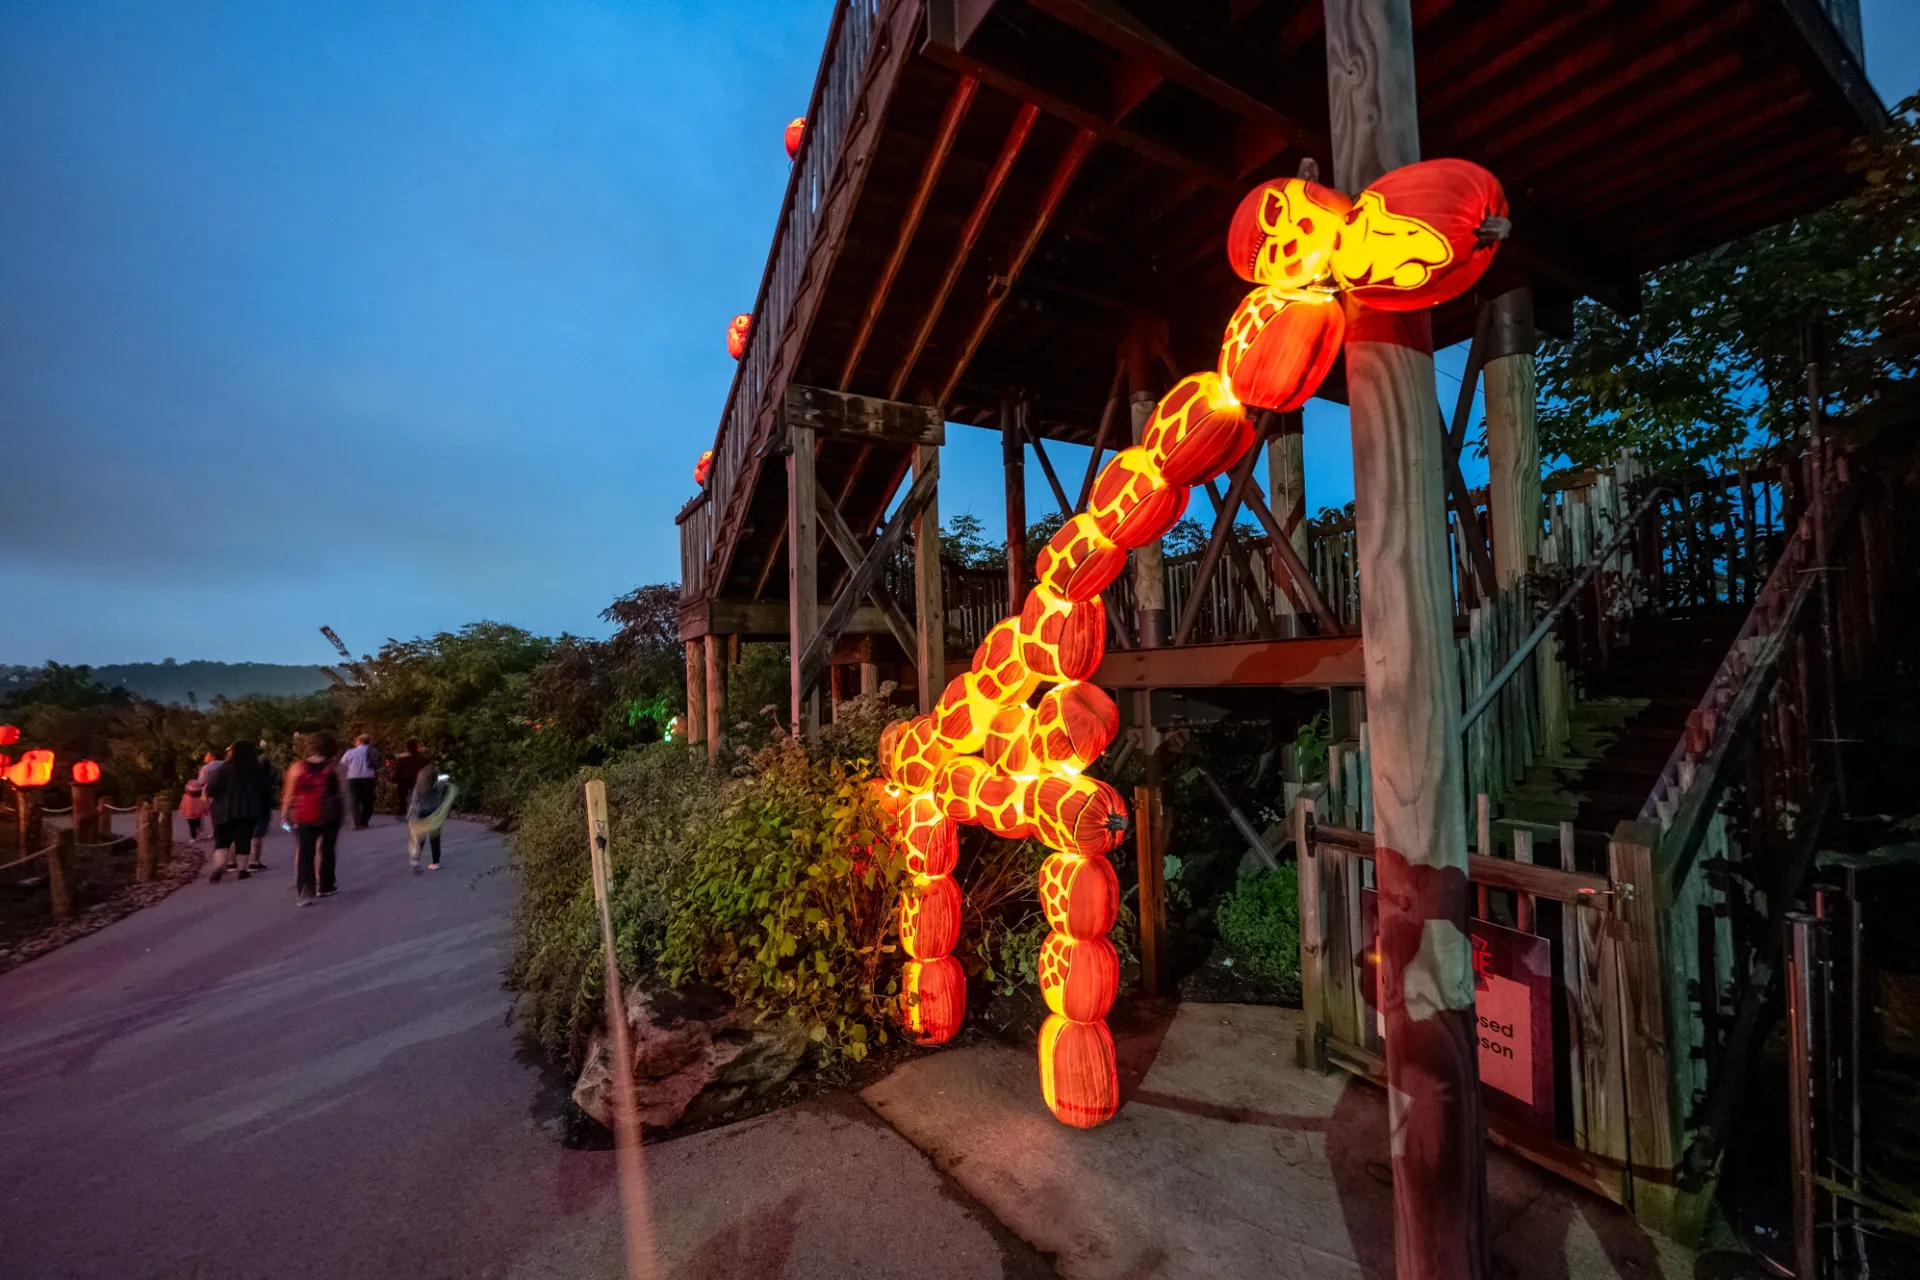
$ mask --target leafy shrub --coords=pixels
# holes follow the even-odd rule
[[[691,824],[691,863],[674,902],[660,958],[661,975],[675,984],[697,976],[720,984],[743,1004],[771,1015],[791,1013],[805,1021],[812,1038],[830,1052],[861,1059],[872,1041],[885,1042],[891,995],[897,990],[893,950],[887,939],[904,870],[901,860],[879,834],[879,816],[868,797],[869,763],[812,755],[792,738],[782,738],[756,754],[719,796],[717,806]]]
[[[1297,864],[1286,863],[1277,870],[1245,879],[1219,905],[1216,921],[1220,939],[1229,959],[1251,980],[1268,987],[1281,998],[1298,999],[1300,992],[1300,945]]]

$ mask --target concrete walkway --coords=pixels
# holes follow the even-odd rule
[[[482,1277],[618,1277],[621,1257],[610,1153],[569,1151],[559,1144],[560,1093],[521,1052],[502,979],[517,888],[501,838],[474,824],[449,827],[445,870],[416,876],[406,870],[403,827],[382,817],[371,831],[344,833],[338,896],[295,909],[290,841],[276,830],[265,854],[273,871],[244,883],[191,884],[155,906],[0,977],[0,1274],[11,1280],[228,1280],[425,1280]],[[648,1176],[664,1273],[683,1277],[1044,1276],[1046,1267],[866,1108],[846,1099],[787,1111],[647,1149]]]

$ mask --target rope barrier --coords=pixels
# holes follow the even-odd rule
[[[57,843],[41,850],[27,855],[12,862],[0,865],[0,871],[5,871],[35,860],[45,858],[56,851],[59,847]]]
[[[121,807],[108,804],[101,806],[109,812],[120,813],[133,813],[137,811],[138,806]]]
[[[71,806],[59,808],[47,807],[43,806],[39,811],[41,814],[49,816],[61,816],[70,814],[74,811]]]

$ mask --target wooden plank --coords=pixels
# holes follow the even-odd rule
[[[1320,873],[1321,862],[1308,834],[1313,824],[1314,800],[1304,794],[1295,801],[1290,819],[1296,857],[1301,946],[1302,1027],[1298,1058],[1301,1066],[1324,1070],[1326,1065],[1322,1048],[1326,1033],[1325,1004],[1325,941],[1322,928],[1323,906]]]
[[[815,438],[828,437],[867,443],[944,445],[945,425],[939,407],[850,394],[841,391],[790,384],[782,401],[779,425],[783,445],[792,445],[795,428],[809,430]]]
[[[1250,641],[1155,649],[1108,650],[1092,682],[1106,688],[1213,688],[1237,686],[1302,687],[1312,688],[1357,687],[1364,683],[1364,668],[1360,636],[1352,633],[1277,641]]]
[[[710,633],[704,640],[704,675],[706,714],[705,719],[708,762],[717,764],[725,741],[726,685],[725,638]]]
[[[679,614],[679,636],[683,641],[700,640],[710,634],[731,638],[743,637],[749,640],[785,639],[789,635],[790,615],[788,603],[781,600],[755,600],[727,599],[684,602]],[[888,619],[879,608],[870,605],[856,609],[846,631],[866,635],[886,633],[891,630]],[[909,643],[903,647],[909,655],[913,652],[909,623]]]
[[[915,559],[916,641],[914,655],[917,672],[919,709],[924,713],[932,710],[945,686],[945,612],[940,564],[940,538],[937,493],[939,450],[933,446],[916,446],[913,454],[916,486],[925,479],[931,490],[914,523]]]
[[[1136,844],[1142,994],[1150,998],[1161,994],[1165,979],[1166,925],[1164,858],[1158,843],[1159,804],[1157,788],[1139,785],[1134,792],[1134,829]]]
[[[1611,877],[1616,885],[1617,965],[1615,1002],[1621,1013],[1629,1158],[1636,1215],[1644,1221],[1671,1217],[1677,1193],[1673,1177],[1683,1145],[1677,1102],[1672,1095],[1665,973],[1660,932],[1660,894],[1654,868],[1654,846],[1659,837],[1658,829],[1643,823],[1622,822],[1610,842]]]
[[[850,571],[855,570],[868,554],[836,506],[821,492],[819,496],[819,513],[821,522]],[[912,654],[915,650],[914,626],[876,577],[867,593],[873,608],[882,617],[885,626],[905,653]],[[876,628],[859,626],[864,610],[856,608],[847,632],[870,632]]]
[[[810,713],[817,700],[810,697],[812,681],[806,677],[803,661],[818,629],[818,492],[814,433],[810,427],[794,426],[789,429],[791,447],[787,456],[787,528],[790,679],[789,728],[794,735],[812,738],[818,716]]]
[[[698,744],[705,740],[707,721],[704,672],[704,647],[702,641],[690,640],[685,643],[685,666],[686,710],[683,722],[683,735],[688,744]]]

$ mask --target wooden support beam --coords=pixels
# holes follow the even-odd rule
[[[1245,503],[1267,532],[1272,548],[1291,580],[1294,594],[1315,617],[1322,634],[1338,634],[1344,630],[1325,602],[1312,580],[1309,570],[1264,499],[1257,480],[1249,481],[1245,494]]]
[[[1531,289],[1522,286],[1499,295],[1483,309],[1487,339],[1484,370],[1489,472],[1488,511],[1492,548],[1489,576],[1502,589],[1522,581],[1539,551],[1541,524],[1540,454],[1536,423],[1534,331]]]
[[[683,738],[690,744],[700,744],[704,739],[708,720],[705,693],[703,640],[693,639],[685,642],[685,670],[686,704],[682,727]]]
[[[1440,425],[1442,461],[1445,469],[1448,498],[1464,543],[1469,553],[1469,567],[1479,594],[1485,600],[1493,595],[1497,579],[1493,560],[1488,549],[1488,540],[1479,521],[1461,468],[1459,451],[1452,446],[1443,420]],[[1533,510],[1538,511],[1540,505],[1536,499]]]
[[[1096,140],[1092,133],[1083,129],[1077,133],[1055,166],[1033,216],[1004,272],[991,277],[986,301],[970,332],[962,342],[950,373],[935,399],[937,404],[946,404],[1021,273]]]
[[[1266,687],[1357,688],[1364,684],[1363,651],[1359,635],[1344,635],[1275,641],[1260,640],[1196,645],[1180,648],[1109,650],[1091,682],[1106,689]]]
[[[912,455],[916,489],[925,483],[929,492],[914,524],[915,558],[916,644],[914,654],[917,673],[919,707],[922,713],[931,711],[945,686],[945,615],[941,567],[937,487],[940,450],[930,446],[917,446]]]
[[[897,400],[941,315],[953,288],[973,251],[1011,171],[1020,154],[1038,116],[1038,108],[1028,102],[1020,108],[962,230],[942,278],[889,385],[888,398]]]
[[[1444,545],[1444,497],[1429,314],[1376,312],[1349,302],[1346,362],[1351,414],[1362,618],[1365,637],[1379,914],[1380,979],[1392,1131],[1395,1273],[1401,1280],[1485,1280],[1489,1273],[1485,1136],[1480,1107],[1465,825],[1452,593]],[[1324,0],[1334,184],[1357,191],[1392,169],[1420,160],[1410,0]]]
[[[1206,488],[1215,505],[1215,521],[1197,569],[1187,602],[1175,632],[1173,647],[1182,647],[1190,642],[1208,589],[1228,544],[1233,541],[1232,528],[1234,519],[1244,500],[1245,487],[1251,477],[1258,450],[1250,447],[1233,470],[1226,500],[1221,500],[1210,478]]]
[[[787,522],[790,679],[789,728],[796,737],[811,737],[817,728],[817,697],[811,697],[813,682],[802,659],[811,651],[818,628],[818,494],[815,441],[812,429],[804,426],[789,427],[791,446],[787,456]]]
[[[710,633],[704,639],[704,675],[706,714],[705,718],[707,754],[710,763],[717,764],[724,744],[724,727],[726,707],[726,687],[725,638]]]
[[[842,389],[850,385],[859,363],[943,170],[945,162],[980,83],[970,76],[961,75],[943,111],[934,139],[906,213],[901,222],[893,248],[870,295],[842,368],[839,380]]]
[[[796,644],[795,679],[797,688],[810,693],[827,665],[830,655],[853,614],[857,602],[872,590],[885,566],[905,542],[907,530],[934,500],[938,468],[920,472],[908,494],[873,544],[856,565],[843,588],[803,646]]]
[[[869,553],[848,525],[838,508],[826,499],[823,492],[820,496],[819,516],[829,538],[844,561],[850,574],[855,571]],[[906,654],[913,654],[915,647],[913,625],[877,577],[866,594],[884,620],[886,627]],[[859,616],[857,610],[847,630],[867,630],[857,625]]]
[[[862,444],[943,445],[945,441],[944,421],[938,407],[849,394],[844,392],[792,384],[787,387],[782,406],[780,433],[790,439],[793,428],[807,428],[816,439],[828,437],[854,441]]]
[[[1103,410],[1077,500],[1072,509],[1073,515],[1086,509],[1105,452],[1108,447],[1111,432],[1118,416],[1126,386],[1126,368],[1123,360],[1117,362],[1115,374],[1108,398]]]
[[[1266,440],[1271,508],[1295,556],[1303,562],[1310,550],[1309,532],[1305,516],[1304,427],[1302,410],[1275,415],[1276,426]],[[1282,554],[1274,547],[1269,551],[1272,576],[1280,587],[1278,604],[1287,620],[1287,629],[1290,635],[1299,630],[1297,615],[1306,611],[1304,600],[1296,597]]]
[[[1027,405],[1009,398],[1002,401],[1001,430],[1006,539],[1005,548],[1008,610],[1016,611],[1028,590],[1025,533],[1027,527],[1024,430]]]
[[[1265,600],[1256,589],[1252,562],[1247,550],[1235,536],[1230,536],[1226,545],[1238,572],[1242,593],[1246,599],[1262,635],[1267,638],[1276,640],[1282,638],[1277,624]],[[1216,486],[1216,481],[1209,479],[1204,487],[1217,515],[1225,503]],[[1244,506],[1245,496],[1244,487],[1238,503]]]
[[[788,639],[791,619],[788,602],[781,600],[746,600],[728,599],[685,601],[679,610],[679,638],[684,641],[698,641],[710,634],[724,636],[731,646],[737,646],[741,638],[767,640]],[[849,633],[874,634],[893,631],[892,625],[879,607],[868,605],[856,610],[848,629]],[[910,654],[913,646],[909,642],[904,651]],[[737,655],[730,660],[737,665]]]
[[[1137,857],[1138,909],[1142,994],[1150,998],[1159,996],[1165,982],[1166,942],[1166,902],[1164,868],[1164,851],[1159,846],[1160,800],[1158,790],[1149,786],[1136,786],[1133,818]]]

